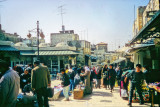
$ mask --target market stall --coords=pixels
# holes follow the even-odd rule
[[[73,98],[76,99],[82,99],[85,93],[85,84],[84,86],[83,82],[80,82],[79,86],[78,84],[75,90],[74,88],[73,94]]]
[[[59,86],[54,86],[54,96],[51,98],[48,99],[51,101],[59,100],[58,99],[63,89],[61,85],[57,85]]]
[[[150,93],[151,98],[150,96],[151,102],[151,106],[154,107],[154,104],[159,104],[160,107],[160,82],[156,82],[158,83],[151,83],[148,85]]]
[[[124,79],[128,73],[132,72],[132,70],[127,70],[127,71],[123,73],[121,80],[120,92],[120,96],[124,99],[128,99],[130,90],[131,80],[130,82],[129,78],[125,84]],[[142,95],[144,99],[145,102],[149,102],[149,87],[148,87],[146,82],[144,81],[142,85]],[[140,102],[139,96],[137,90],[135,89],[133,93],[132,103],[133,101],[133,103],[136,102]]]

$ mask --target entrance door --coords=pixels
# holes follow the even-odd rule
[[[64,65],[63,60],[60,60],[60,69],[64,68]]]

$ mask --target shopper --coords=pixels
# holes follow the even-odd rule
[[[108,89],[106,88],[108,87],[109,89],[109,85],[108,72],[109,70],[107,65],[105,65],[103,69],[103,82],[104,88]]]
[[[81,75],[85,74],[85,70],[82,66],[80,76],[81,81],[84,83],[85,83],[85,79],[84,78],[86,77],[82,76]]]
[[[24,86],[28,84],[29,83],[31,83],[31,76],[29,72],[29,69],[25,69],[24,71],[25,72],[21,74],[20,77],[20,87],[23,93]]]
[[[102,67],[97,67],[96,73],[97,71],[96,80],[96,88],[99,88],[100,90],[101,86],[101,82],[102,72]]]
[[[69,78],[70,82],[70,91],[72,92],[74,89],[75,88],[74,83],[75,72],[74,71],[72,68],[72,66],[70,66],[70,68],[68,72],[68,73],[70,80]]]
[[[80,76],[84,77],[85,81],[84,79],[85,83],[85,88],[84,93],[87,94],[91,94],[92,93],[90,85],[90,70],[86,65],[85,69],[85,73],[80,75]],[[84,70],[83,69],[83,71],[84,71]]]
[[[95,71],[95,67],[92,69],[91,69],[90,82],[91,89],[93,92],[93,90],[94,85],[93,87],[94,84],[95,73],[94,69]]]
[[[69,76],[66,74],[64,69],[61,69],[62,77],[62,84],[61,82],[63,89],[63,93],[66,99],[65,101],[69,101],[69,84],[70,86]]]
[[[129,96],[129,104],[127,105],[131,106],[132,104],[133,91],[136,89],[134,88],[136,88],[140,98],[140,103],[141,105],[145,103],[144,102],[142,94],[142,84],[144,77],[144,76],[141,70],[141,65],[139,64],[136,65],[136,70],[135,70],[128,74],[126,78],[125,79],[125,83],[127,80],[127,78],[131,79],[131,85],[130,90],[131,88]]]
[[[68,68],[68,64],[65,69],[65,73],[68,74],[69,69]]]
[[[113,69],[113,65],[111,63],[109,66],[109,80],[111,91],[112,92],[114,88],[115,84],[116,75],[116,71]]]
[[[143,70],[145,81],[146,79],[146,83],[149,84],[149,77],[150,79],[149,72],[149,67],[145,65],[143,66],[144,70]]]
[[[18,74],[14,70],[10,69],[9,68],[9,63],[5,62],[7,61],[1,60],[0,61],[0,66],[1,70],[0,71],[2,74],[3,75],[0,80],[0,107],[14,107],[16,106],[16,102],[19,91],[20,85],[20,78]]]
[[[74,78],[74,83],[75,87],[79,84],[81,80],[80,77],[81,69],[79,68],[78,67],[77,72]]]
[[[117,76],[118,86],[120,86],[121,78],[123,72],[120,66],[118,66],[117,69]]]
[[[36,68],[32,69],[31,81],[32,79],[31,83],[32,89],[35,90],[36,94],[37,92],[37,98],[39,106],[39,107],[43,107],[44,104],[45,107],[49,107],[48,101],[47,90],[47,86],[50,86],[51,82],[50,78],[50,74],[48,70],[48,67],[40,65],[40,61],[37,61],[34,63],[34,67]]]
[[[32,64],[28,64],[28,67],[27,68],[30,75],[33,67],[33,65]]]
[[[128,78],[126,82],[124,82],[124,81],[126,77],[129,72],[126,71],[124,75],[121,76],[121,80],[120,89],[124,89],[125,89],[127,93],[128,95],[128,88],[129,80]],[[120,91],[120,97],[121,95],[121,90]]]

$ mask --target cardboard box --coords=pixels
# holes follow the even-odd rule
[[[73,93],[74,100],[75,99],[82,99],[83,97],[83,92],[84,94],[83,90],[75,89]]]

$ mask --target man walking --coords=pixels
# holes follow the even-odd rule
[[[123,72],[120,66],[118,66],[117,69],[117,76],[118,86],[120,86],[121,77]]]
[[[64,69],[61,69],[62,77],[62,83],[61,83],[63,87],[63,93],[66,99],[65,101],[69,101],[69,84],[70,86],[69,76],[66,74]]]
[[[32,71],[31,79],[32,89],[35,90],[36,94],[37,92],[37,98],[39,106],[39,107],[43,107],[43,104],[45,107],[49,107],[48,101],[47,90],[47,86],[50,86],[51,81],[50,78],[50,74],[47,67],[42,65],[40,65],[40,61],[36,61],[34,64],[34,68],[35,67]]]
[[[19,91],[20,85],[20,79],[19,75],[14,71],[15,70],[9,69],[9,65],[6,61],[2,60],[0,60],[0,66],[1,70],[0,71],[3,75],[0,80],[0,107],[14,107],[16,106],[16,102]]]
[[[73,69],[72,70],[72,66],[70,66],[70,68],[68,72],[69,77],[70,79],[69,78],[70,82],[70,91],[72,92],[73,91],[75,87],[74,86],[74,81],[75,73]]]
[[[108,72],[109,76],[109,80],[111,91],[112,92],[115,85],[116,73],[117,72],[113,69],[113,65],[111,63],[109,66],[109,74]]]
[[[143,74],[141,70],[141,65],[139,64],[136,65],[136,70],[131,72],[132,73],[129,73],[125,79],[125,83],[127,80],[127,78],[131,78],[131,88],[129,96],[129,104],[127,105],[132,106],[132,102],[133,92],[135,89],[136,88],[140,98],[140,103],[141,105],[145,103],[144,102],[142,95],[142,82],[144,79]]]

